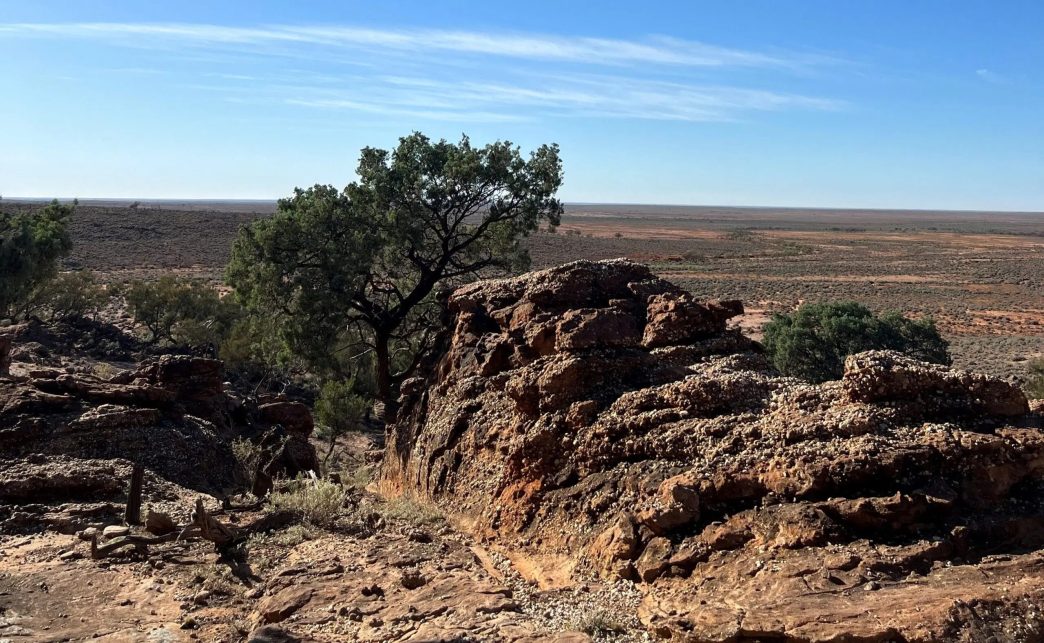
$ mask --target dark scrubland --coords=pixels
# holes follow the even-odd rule
[[[556,234],[540,233],[527,240],[535,269],[583,258],[592,260],[623,257],[649,264],[657,273],[703,297],[743,299],[748,313],[738,322],[755,335],[772,312],[789,310],[801,302],[852,299],[878,310],[896,309],[914,316],[932,315],[950,343],[955,365],[1003,376],[1024,376],[1027,360],[1044,355],[1044,213],[1007,213],[602,205],[570,205]],[[83,202],[72,219],[74,250],[65,267],[91,269],[110,282],[175,273],[220,281],[233,238],[241,225],[273,211],[271,202],[145,202],[134,208],[119,202]],[[3,203],[5,208],[33,207],[26,203]]]

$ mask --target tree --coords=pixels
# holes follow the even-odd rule
[[[526,159],[510,142],[496,142],[477,149],[465,135],[459,143],[433,142],[419,132],[402,138],[394,151],[369,148],[362,150],[357,172],[359,179],[341,190],[325,184],[295,191],[292,197],[280,201],[277,213],[240,230],[226,275],[241,302],[255,314],[281,317],[283,339],[300,352],[330,359],[333,345],[350,358],[373,352],[377,397],[392,416],[399,383],[415,371],[438,326],[437,287],[527,267],[529,258],[520,241],[545,222],[553,227],[559,223],[562,206],[555,196],[563,178],[557,145],[542,145]]]
[[[894,311],[878,317],[863,305],[853,302],[842,302],[803,304],[792,315],[776,314],[764,329],[764,345],[776,368],[784,374],[816,382],[842,377],[845,357],[865,350],[888,349],[900,351],[924,361],[949,364],[948,344],[939,334],[932,319],[912,320]]]
[[[25,212],[0,212],[0,318],[15,318],[24,313],[24,308],[31,296],[42,284],[55,276],[58,270],[58,260],[70,252],[72,244],[68,229],[68,220],[75,208],[77,202],[65,206],[55,200],[43,208]]]

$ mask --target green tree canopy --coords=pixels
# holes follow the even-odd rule
[[[378,399],[392,407],[400,381],[412,373],[432,338],[438,311],[433,295],[437,286],[527,267],[529,258],[520,241],[543,222],[556,227],[563,208],[555,196],[563,177],[557,145],[543,145],[526,158],[510,142],[496,142],[478,149],[464,136],[459,143],[434,142],[418,132],[401,139],[395,150],[363,149],[357,171],[359,180],[340,190],[325,184],[295,191],[292,197],[282,200],[275,215],[244,228],[235,242],[226,277],[242,303],[255,314],[281,317],[281,333],[292,350],[320,361],[333,359],[334,346],[345,356],[362,356],[372,351]]]
[[[912,320],[894,311],[877,317],[866,307],[854,301],[803,304],[792,315],[776,314],[764,329],[764,345],[776,368],[784,374],[816,382],[842,377],[845,357],[865,350],[888,349],[901,351],[923,361],[945,364],[949,364],[948,344],[939,334],[932,319]]]
[[[23,308],[34,291],[42,284],[57,274],[59,260],[70,252],[72,244],[68,229],[68,220],[75,208],[76,203],[64,205],[55,200],[44,208],[19,212],[0,212],[0,318],[15,318],[24,312]]]

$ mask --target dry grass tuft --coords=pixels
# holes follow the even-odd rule
[[[624,624],[605,612],[601,611],[597,611],[584,616],[575,624],[574,628],[597,639],[610,638],[626,633],[628,628]]]
[[[275,511],[287,511],[300,517],[306,524],[321,527],[331,527],[341,514],[347,497],[345,490],[341,485],[322,479],[309,479],[305,478],[291,481],[285,491],[280,491],[270,495],[270,507]]]
[[[375,507],[376,511],[388,521],[405,522],[418,527],[429,526],[427,527],[441,526],[445,524],[445,517],[435,508],[429,505],[419,503],[409,498],[402,497],[390,500]]]

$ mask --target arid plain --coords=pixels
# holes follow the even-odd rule
[[[624,257],[649,264],[657,274],[686,287],[699,297],[741,299],[748,310],[739,323],[755,333],[772,312],[787,310],[801,302],[853,299],[878,310],[896,309],[915,316],[932,315],[950,344],[956,366],[1003,376],[1023,376],[1028,359],[1044,354],[1044,213],[853,210],[570,204],[556,234],[539,233],[528,240],[534,268],[549,267],[573,260]],[[272,202],[246,201],[232,202],[170,201],[141,203],[86,201],[78,209],[72,224],[75,247],[69,266],[92,269],[108,282],[175,271],[218,281],[228,256],[230,244],[240,225],[275,210]]]

